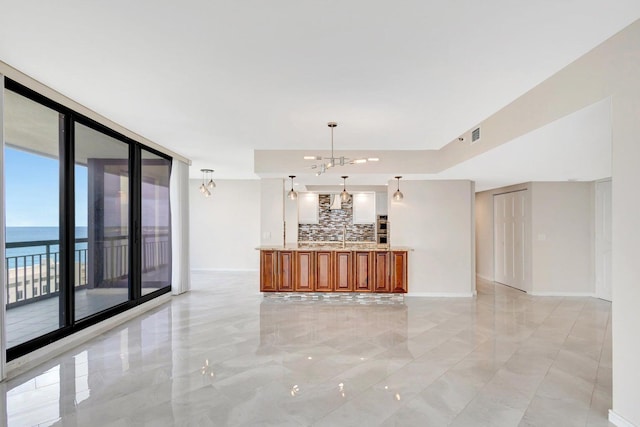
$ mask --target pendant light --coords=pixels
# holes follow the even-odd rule
[[[343,190],[341,193],[341,201],[344,202],[348,202],[350,197],[350,194],[347,192],[346,187],[346,178],[347,180],[348,176],[342,176],[343,180]]]
[[[393,195],[393,199],[396,201],[402,201],[404,196],[403,195],[399,188],[399,180],[403,177],[401,176],[395,176],[395,179],[397,179],[397,190]]]
[[[294,176],[290,175],[289,177],[291,180],[291,188],[287,196],[290,200],[296,200],[298,195],[296,191],[294,191],[293,185],[294,187],[293,179],[297,176]]]
[[[202,175],[202,182],[199,188],[200,192],[206,197],[211,197],[211,190],[217,186],[210,176],[214,171],[213,169],[201,169]],[[208,177],[210,181],[206,182],[206,180]]]

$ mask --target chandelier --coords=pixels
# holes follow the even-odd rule
[[[337,127],[337,122],[328,122],[328,126],[331,131],[331,157],[311,156],[304,156],[304,160],[323,160],[322,163],[312,165],[311,168],[316,170],[316,177],[328,171],[328,169],[338,166],[343,166],[349,164],[360,164],[379,161],[379,159],[374,157],[353,159],[353,160],[343,156],[336,157],[334,153],[334,141],[333,132],[335,127]]]

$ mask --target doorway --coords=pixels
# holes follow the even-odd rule
[[[526,292],[526,261],[528,257],[529,246],[526,240],[527,214],[527,189],[518,191],[494,195],[494,275],[495,281]]]

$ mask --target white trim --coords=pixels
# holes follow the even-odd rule
[[[608,420],[613,424],[618,427],[636,427],[635,425],[616,413],[611,409],[609,409],[608,416]]]
[[[426,297],[449,298],[473,298],[476,294],[475,292],[463,293],[451,293],[429,292],[424,292],[412,293],[410,292],[404,295],[410,297]]]
[[[548,297],[546,296],[555,297],[595,297],[595,294],[592,292],[526,292],[532,296],[537,296]]]
[[[6,323],[5,319],[6,309],[6,294],[4,291],[7,285],[5,281],[6,276],[5,271],[5,207],[4,172],[4,130],[3,119],[4,115],[3,111],[4,105],[4,77],[0,72],[0,259],[4,260],[0,264],[0,284],[2,284],[0,295],[0,381],[4,380],[6,373]]]
[[[172,296],[169,292],[110,318],[61,339],[7,363],[7,379],[13,378],[49,360],[118,326],[170,301]]]
[[[259,269],[251,268],[253,269],[243,269],[221,268],[192,268],[191,271],[194,272],[248,272],[259,272]]]

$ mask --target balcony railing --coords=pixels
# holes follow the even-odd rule
[[[6,272],[6,298],[7,308],[10,308],[59,295],[60,283],[60,256],[58,240],[42,240],[38,241],[14,242],[6,243],[7,253],[11,249],[21,249],[24,253],[29,248],[39,248],[24,254],[6,256],[5,264]],[[103,258],[101,287],[109,287],[107,283],[127,277],[129,270],[129,245],[127,236],[106,237],[102,243]],[[149,272],[169,264],[171,258],[169,234],[148,234],[142,236],[142,273]],[[88,238],[81,238],[75,240],[74,257],[74,286],[75,290],[87,288],[89,281],[87,269],[90,261],[87,247]]]

